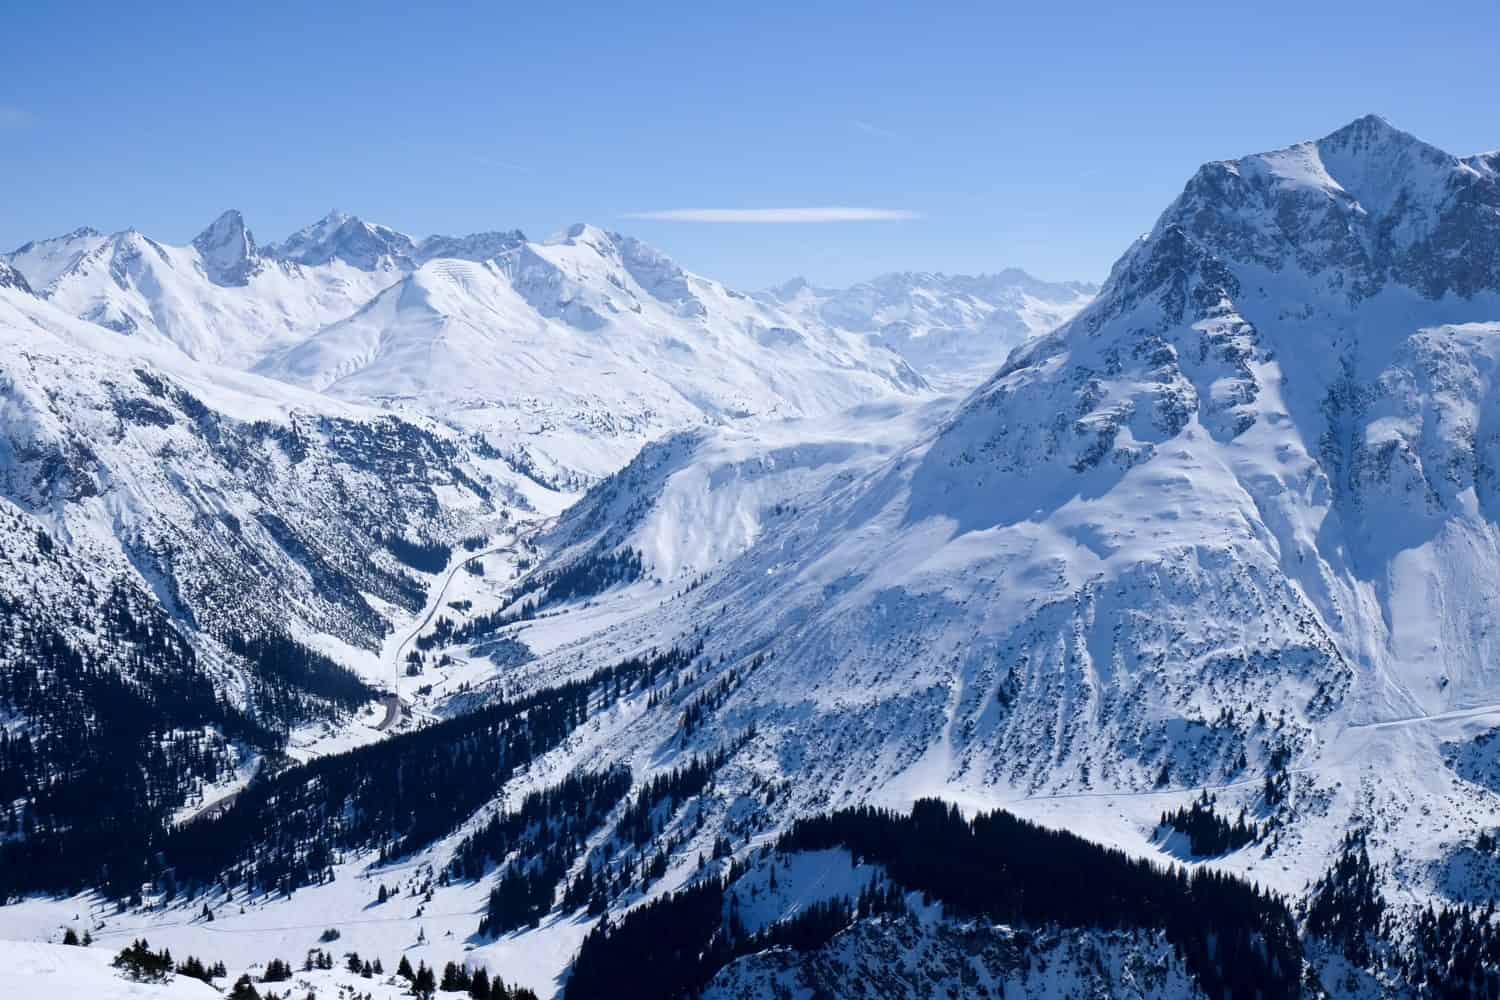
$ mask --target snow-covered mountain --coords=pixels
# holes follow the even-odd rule
[[[300,230],[282,242],[265,249],[268,256],[306,266],[320,266],[338,261],[365,271],[410,271],[430,260],[449,259],[480,261],[491,259],[517,247],[526,241],[521,231],[488,232],[459,237],[437,235],[418,240],[384,226],[367,222],[335,209],[322,219]]]
[[[376,737],[378,687],[394,688],[397,660],[386,638],[424,611],[430,583],[461,539],[477,545],[531,514],[526,492],[536,487],[500,459],[433,420],[345,404],[266,379],[196,362],[169,343],[119,334],[68,315],[19,280],[0,287],[0,696],[5,708],[0,760],[7,824],[0,846],[21,833],[26,862],[6,861],[4,881],[56,872],[61,840],[94,855],[184,814],[212,787],[231,795],[266,755],[277,755],[335,725],[349,741]],[[400,724],[388,711],[382,729]]]
[[[478,238],[472,259],[339,217],[266,252],[219,225],[192,251],[224,282],[327,267],[392,278],[355,310],[260,362],[282,382],[201,365],[147,336],[123,340],[58,310],[52,251],[13,254],[0,274],[6,486],[0,524],[27,582],[3,593],[83,642],[93,620],[147,622],[122,630],[143,646],[169,623],[206,651],[185,678],[243,665],[212,640],[220,606],[370,650],[392,620],[410,629],[373,659],[411,664],[396,688],[430,727],[251,787],[278,826],[231,809],[204,834],[156,839],[168,873],[141,868],[146,906],[98,917],[99,935],[150,934],[248,966],[272,949],[297,955],[326,926],[351,950],[481,963],[547,993],[569,990],[568,963],[590,948],[593,981],[608,981],[610,941],[674,951],[649,931],[728,927],[702,980],[713,997],[826,991],[847,975],[865,995],[936,996],[971,988],[1188,997],[1267,958],[1282,994],[1396,996],[1482,968],[1500,936],[1480,911],[1422,919],[1423,908],[1486,900],[1500,881],[1499,685],[1492,594],[1499,590],[1500,154],[1453,157],[1372,116],[1310,143],[1204,166],[1075,317],[1018,347],[966,397],[941,397],[870,338],[884,302],[823,311],[837,296],[799,288],[752,300],[691,275],[637,242],[582,226],[554,243]],[[866,843],[787,844],[803,819],[866,804],[906,809],[925,797],[1015,813],[1125,852],[1089,862],[1112,874],[1141,857],[1243,876],[1286,896],[1254,912],[1247,948],[1201,927],[1222,884],[1144,873],[1188,899],[1175,920],[990,920],[963,884],[923,887],[921,878],[1047,873],[1047,852],[913,861],[890,846],[915,835],[977,841],[946,808],[842,821],[906,831]],[[381,531],[452,541],[518,507],[532,450],[561,470],[614,472],[517,552],[486,547],[407,594]],[[975,287],[939,327],[926,278],[890,282],[888,300],[918,329],[970,338],[1003,307]],[[0,937],[56,930],[80,900],[35,900],[0,910]],[[905,861],[910,892],[896,911],[825,912],[815,907],[894,879]],[[118,603],[77,600],[65,583],[100,564],[128,583]],[[998,903],[1078,901],[1014,887]],[[241,712],[216,715],[199,728],[242,726]],[[195,757],[199,785],[227,780]],[[1097,901],[1129,908],[1120,882]],[[390,411],[443,411],[444,424]]]
[[[1452,157],[1372,116],[1311,143],[1203,167],[1150,231],[1121,258],[1096,300],[1059,331],[1028,343],[942,423],[886,460],[850,467],[792,505],[755,504],[755,530],[725,534],[714,502],[681,503],[671,484],[705,482],[710,493],[741,488],[715,468],[724,443],[678,448],[648,476],[630,469],[562,518],[559,561],[626,548],[642,553],[642,580],[577,612],[598,624],[597,648],[632,648],[712,621],[707,648],[734,676],[709,728],[757,727],[757,751],[743,759],[767,781],[794,760],[798,783],[778,807],[785,815],[869,800],[898,804],[923,794],[1015,809],[1137,851],[1156,852],[1158,814],[1206,785],[1279,831],[1218,863],[1296,894],[1338,854],[1344,833],[1360,827],[1388,885],[1444,898],[1478,834],[1500,821],[1500,796],[1449,768],[1468,741],[1500,724],[1492,593],[1500,588],[1494,374],[1500,355],[1500,179],[1495,156]],[[678,598],[643,600],[680,560],[674,555],[698,521],[706,538],[741,540]],[[545,618],[514,633],[544,653],[528,669],[543,677],[592,647],[574,640],[549,653],[567,625]],[[667,739],[672,720],[621,737],[622,747]],[[781,443],[767,443],[751,467],[772,468]]]
[[[470,454],[459,438],[436,424],[338,403],[261,378],[198,365],[168,345],[147,347],[67,316],[42,299],[0,290],[0,337],[5,379],[0,385],[0,480],[4,498],[39,519],[61,544],[85,556],[101,575],[126,572],[156,590],[164,605],[185,622],[212,633],[252,623],[330,635],[357,647],[375,648],[386,627],[368,599],[420,607],[423,589],[392,560],[370,560],[381,532],[454,540],[506,508],[513,473],[501,462]]]
[[[613,472],[655,436],[696,426],[753,418],[825,414],[890,393],[912,394],[926,385],[899,355],[857,334],[812,322],[684,271],[664,255],[636,240],[580,224],[552,242],[532,243],[516,231],[418,239],[337,211],[271,247],[258,245],[238,212],[229,210],[186,247],[166,246],[132,230],[107,236],[88,229],[29,244],[0,259],[38,295],[73,316],[158,343],[171,342],[197,360],[249,369],[347,400],[426,413],[475,433],[549,485],[564,488]]]
[[[803,320],[867,335],[902,355],[920,372],[930,377],[982,378],[1002,362],[1007,354],[1026,339],[1055,329],[1079,311],[1098,291],[1098,286],[1081,282],[1046,282],[1015,268],[974,276],[919,272],[890,273],[843,289],[818,288],[798,277],[758,296],[784,308]]]
[[[52,239],[31,242],[4,257],[9,266],[24,276],[32,291],[66,313],[121,333],[156,343],[171,343],[197,360],[245,368],[271,350],[307,336],[352,312],[400,275],[360,269],[339,259],[319,268],[308,268],[261,253],[238,212],[228,211],[185,247],[168,246],[132,229],[106,236],[86,228]]]
[[[632,239],[580,225],[554,243],[519,243],[492,259],[477,262],[445,258],[424,263],[348,318],[257,366],[262,373],[346,399],[414,407],[484,433],[507,454],[523,454],[552,481],[581,473],[594,478],[615,470],[647,441],[677,429],[729,421],[828,413],[888,394],[918,392],[925,384],[898,356],[850,335],[815,327],[802,329],[781,312],[686,272],[661,254]]]

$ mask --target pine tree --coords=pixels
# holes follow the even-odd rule
[[[416,975],[413,981],[413,990],[418,997],[425,998],[430,998],[436,990],[436,978],[433,972],[424,962],[420,962]]]
[[[458,966],[450,960],[444,968],[439,988],[445,992],[457,992],[465,988]]]

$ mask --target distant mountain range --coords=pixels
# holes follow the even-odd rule
[[[1015,271],[974,279],[936,275],[893,275],[841,292],[811,290],[748,296],[682,270],[666,256],[634,239],[580,224],[555,241],[534,243],[516,231],[417,239],[336,211],[278,244],[259,245],[238,212],[228,210],[186,247],[164,245],[133,229],[107,236],[89,228],[28,244],[0,258],[39,297],[73,316],[121,333],[176,346],[195,360],[258,372],[347,400],[415,409],[479,434],[550,486],[586,483],[617,468],[647,441],[673,430],[744,419],[824,414],[886,394],[924,392],[929,377],[943,379],[997,359],[1026,336],[1056,324],[1088,300],[1088,285],[1046,285]]]
[[[807,322],[865,334],[902,355],[922,373],[937,377],[989,372],[1016,346],[1033,336],[1050,331],[1074,315],[1098,293],[1097,285],[1081,282],[1046,282],[1013,267],[994,274],[972,276],[919,272],[890,273],[843,289],[817,288],[797,278],[761,295]]]

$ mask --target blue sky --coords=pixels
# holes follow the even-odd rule
[[[632,233],[670,252],[689,268],[749,288],[798,275],[841,284],[895,268],[970,272],[1017,264],[1048,278],[1100,278],[1131,238],[1146,229],[1199,163],[1315,138],[1368,111],[1456,153],[1500,147],[1500,75],[1495,69],[1500,3],[1155,5],[1050,2],[1007,11],[1005,5],[749,4],[501,4],[402,6],[331,1],[315,5],[9,4],[0,45],[0,249],[86,224],[106,231],[134,226],[166,242],[186,242],[225,207],[239,207],[262,242],[278,239],[335,207],[420,235],[518,227],[539,238],[580,220]],[[772,225],[639,216],[688,209],[808,209],[828,206],[882,209],[890,218]]]

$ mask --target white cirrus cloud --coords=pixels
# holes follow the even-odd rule
[[[905,137],[893,131],[862,120],[853,120],[849,123],[857,130],[882,139],[899,140]]]
[[[920,214],[909,210],[862,207],[827,206],[820,207],[741,209],[719,208],[689,208],[627,213],[626,218],[649,220],[710,223],[791,224],[886,221],[903,221],[921,218]]]

